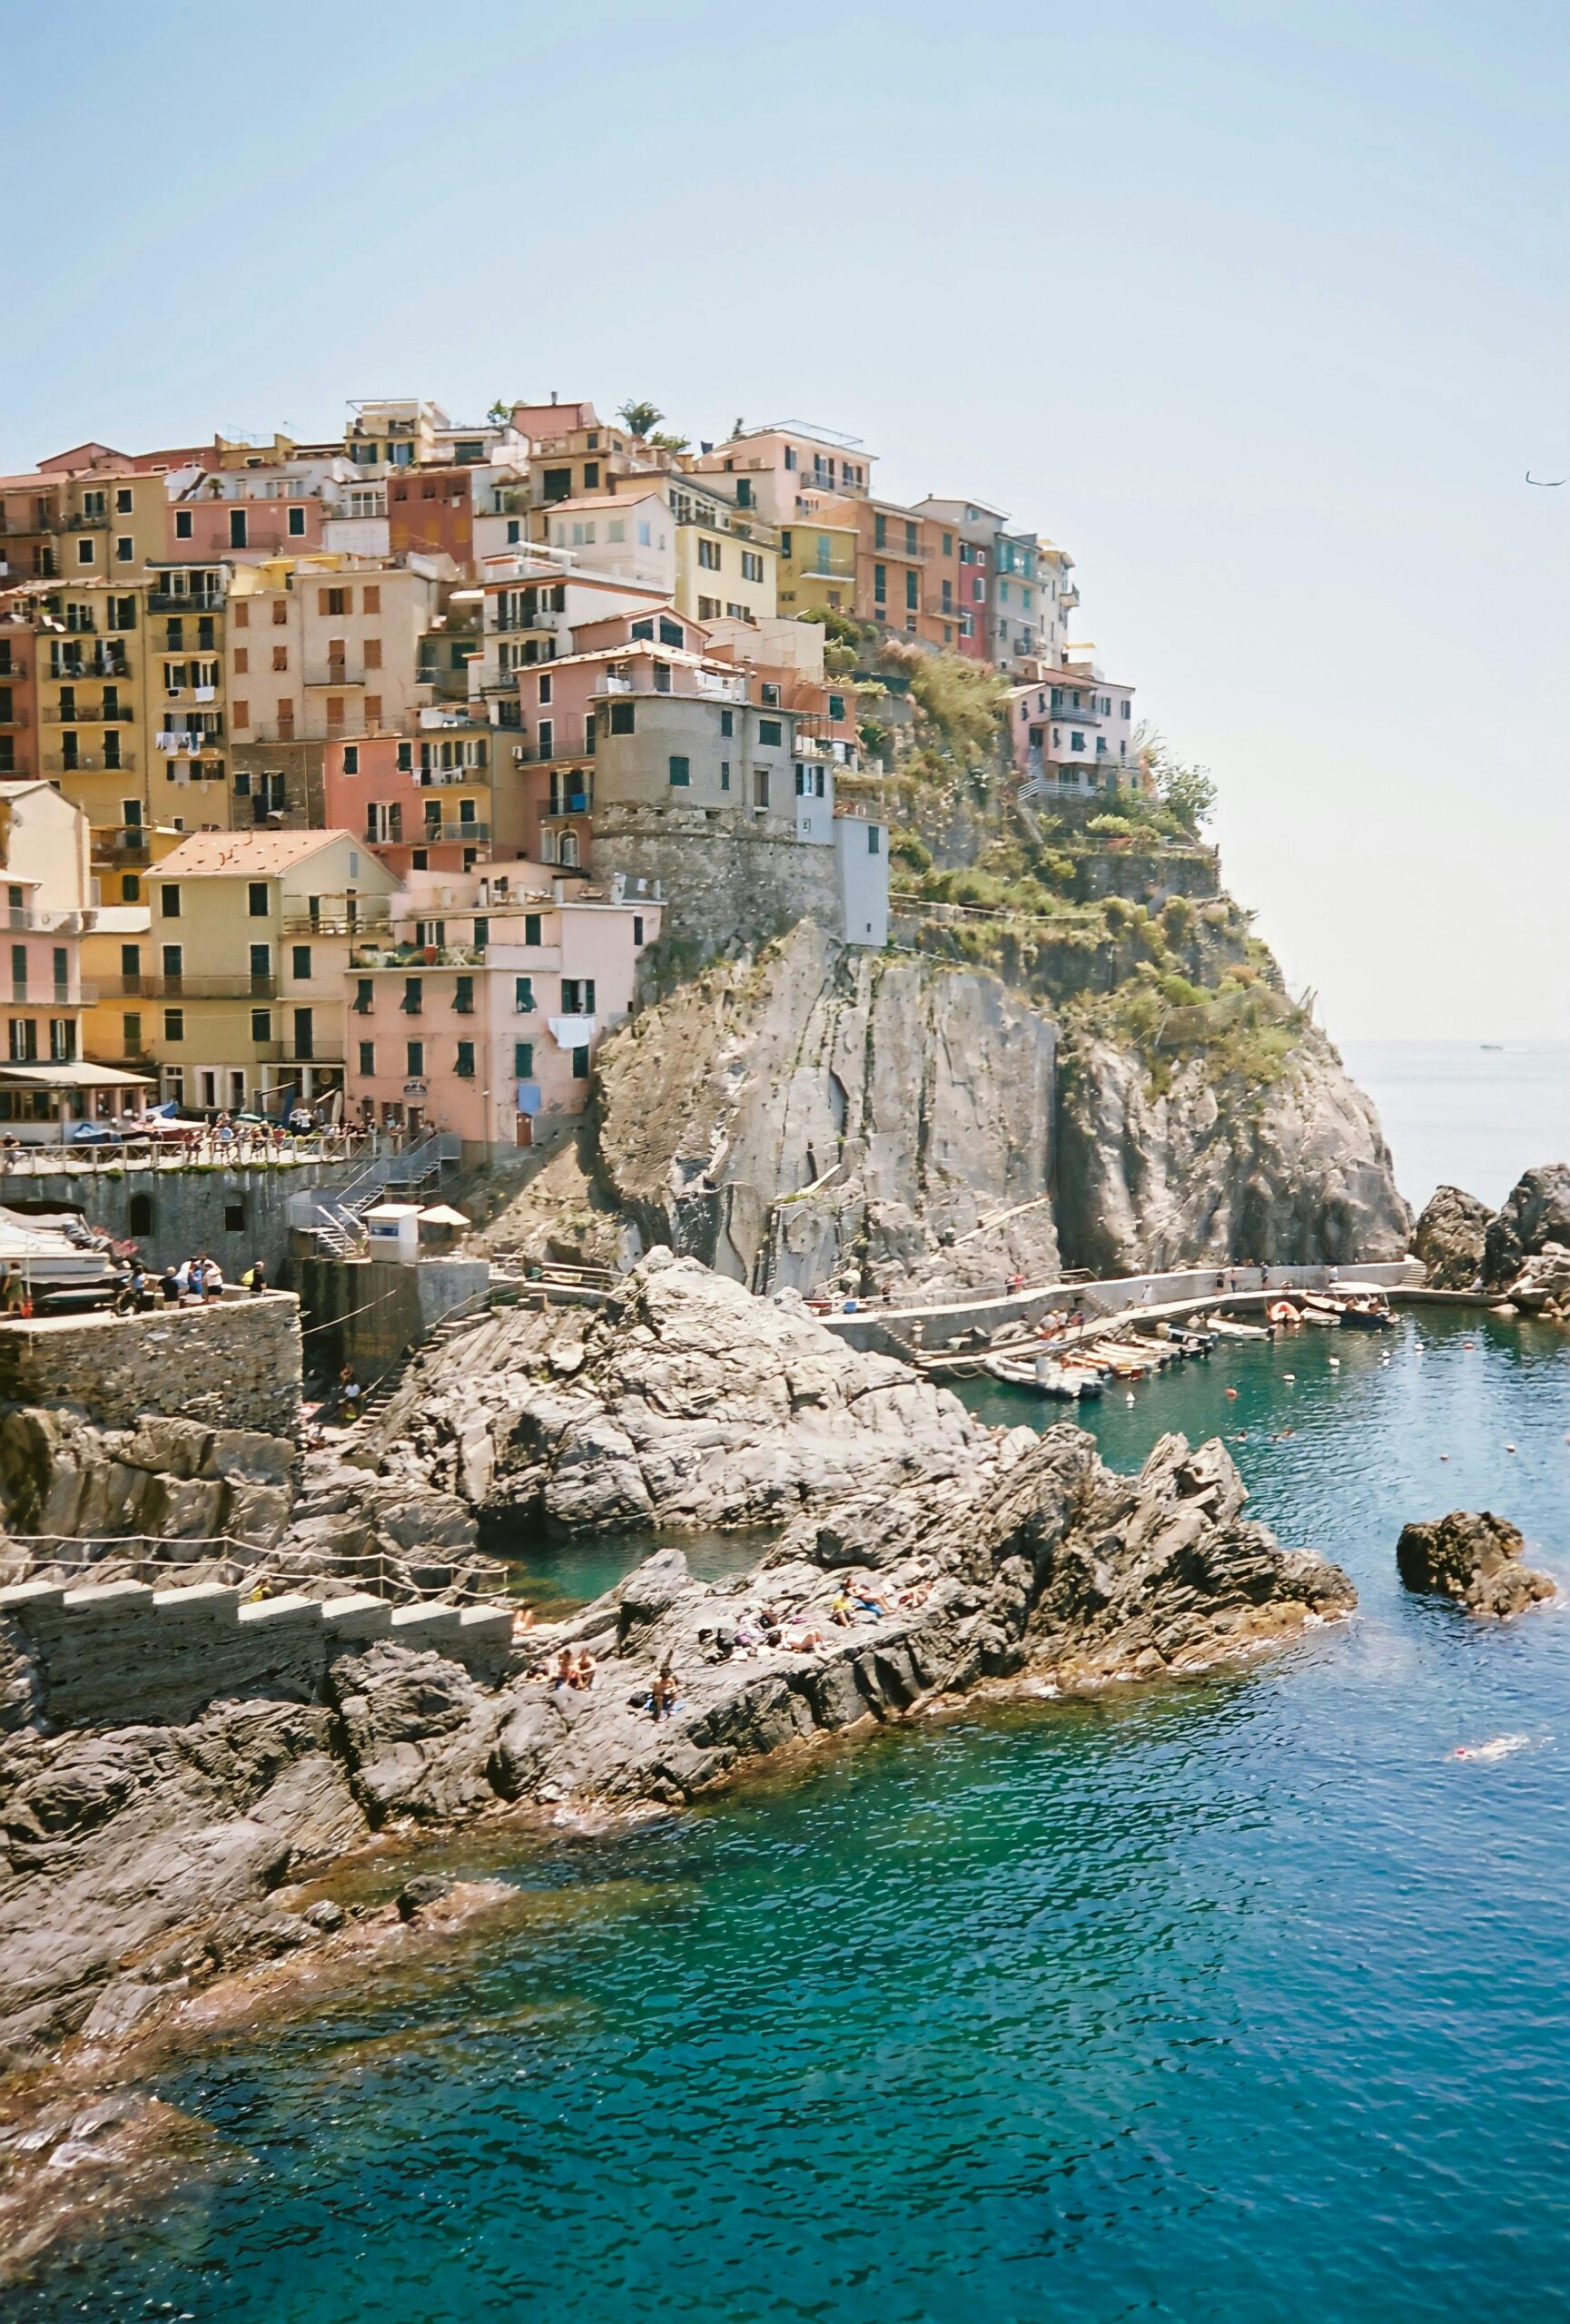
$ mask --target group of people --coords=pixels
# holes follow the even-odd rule
[[[222,1301],[226,1285],[220,1263],[204,1252],[176,1264],[171,1262],[158,1276],[137,1256],[125,1257],[120,1260],[113,1305],[114,1314],[143,1314],[161,1298],[164,1305],[208,1304]],[[256,1295],[269,1289],[265,1263],[257,1258],[241,1278],[245,1290]]]

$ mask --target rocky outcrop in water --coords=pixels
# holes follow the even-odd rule
[[[1244,1512],[1244,1489],[1224,1448],[1163,1439],[1137,1479],[1113,1475],[1080,1430],[988,1432],[948,1396],[884,1359],[855,1356],[798,1308],[765,1305],[696,1266],[659,1256],[576,1343],[509,1340],[489,1374],[457,1353],[449,1418],[439,1420],[440,1357],[420,1384],[425,1446],[389,1448],[397,1474],[362,1481],[410,1512],[450,1465],[480,1501],[511,1493],[581,1527],[637,1514],[785,1517],[784,1534],[752,1572],[710,1585],[692,1578],[678,1550],[660,1550],[609,1595],[562,1625],[527,1635],[502,1683],[393,1640],[320,1642],[311,1658],[254,1664],[240,1699],[187,1701],[177,1718],[150,1717],[129,1685],[105,1695],[90,1730],[53,1718],[50,1677],[24,1609],[0,1613],[0,1699],[9,1730],[0,1765],[0,2057],[25,2058],[75,2032],[116,2040],[223,1966],[311,1945],[326,1924],[279,1903],[279,1890],[380,1832],[436,1831],[506,1804],[678,1802],[779,1747],[1032,1675],[1052,1686],[1188,1670],[1350,1606],[1347,1578],[1316,1555],[1285,1551]],[[562,1653],[596,1663],[589,1686],[554,1683]],[[462,1382],[473,1390],[473,1430],[463,1431]]]
[[[1513,1524],[1488,1512],[1453,1512],[1437,1521],[1409,1523],[1402,1531],[1396,1553],[1402,1583],[1414,1591],[1444,1595],[1460,1603],[1472,1614],[1503,1620],[1558,1594],[1552,1577],[1524,1565],[1524,1537]]]
[[[1289,1070],[1267,1088],[1250,1088],[1193,1059],[1156,1097],[1141,1058],[1109,1041],[1078,1038],[1064,1054],[1052,1012],[985,969],[924,956],[892,957],[835,947],[808,921],[755,960],[724,961],[633,1021],[602,1048],[596,1118],[575,1151],[557,1157],[488,1234],[489,1247],[624,1262],[638,1249],[663,1242],[754,1286],[945,1292],[1052,1277],[1061,1261],[1111,1274],[1197,1261],[1335,1261],[1401,1256],[1408,1223],[1373,1111],[1318,1034],[1303,1035]]]
[[[1425,1267],[1429,1287],[1464,1291],[1482,1283],[1485,1246],[1491,1215],[1486,1203],[1457,1187],[1447,1185],[1437,1187],[1417,1221],[1413,1242],[1414,1252]]]
[[[1570,1247],[1570,1165],[1553,1164],[1526,1170],[1486,1229],[1483,1270],[1486,1282],[1492,1288],[1506,1289],[1516,1280],[1526,1259],[1553,1245]]]

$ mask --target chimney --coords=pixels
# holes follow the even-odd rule
[[[558,391],[553,389],[551,392],[550,400],[553,407],[557,405],[558,400]]]

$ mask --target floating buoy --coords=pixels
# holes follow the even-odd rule
[[[1289,1373],[1286,1373],[1282,1375],[1284,1382],[1290,1384],[1295,1384],[1295,1374]]]
[[[1328,1359],[1328,1364],[1331,1368],[1340,1368],[1341,1360],[1338,1356],[1331,1355]]]
[[[1517,1449],[1514,1443],[1506,1443],[1505,1449],[1507,1453],[1514,1454]]]
[[[1131,1406],[1134,1405],[1136,1400],[1132,1391],[1127,1392],[1125,1400],[1127,1405]]]
[[[1468,1340],[1464,1343],[1464,1348],[1467,1350],[1475,1349],[1476,1344],[1473,1340]]]
[[[1225,1391],[1226,1396],[1229,1400],[1236,1400],[1239,1393],[1235,1387],[1229,1386]]]
[[[1450,1457],[1447,1452],[1439,1456],[1442,1462],[1447,1462]]]

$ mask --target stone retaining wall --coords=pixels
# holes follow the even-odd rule
[[[306,1702],[322,1699],[333,1657],[380,1638],[413,1649],[435,1650],[495,1684],[510,1655],[511,1607],[392,1606],[380,1597],[358,1594],[323,1600],[291,1595],[245,1603],[239,1586],[200,1584],[158,1591],[135,1581],[74,1588],[37,1580],[0,1591],[0,1655],[10,1666],[7,1693],[30,1690],[35,1716],[52,1726],[184,1725],[213,1701],[257,1698]]]
[[[273,1293],[197,1306],[158,1305],[142,1315],[88,1315],[0,1323],[0,1401],[22,1404],[73,1403],[103,1428],[124,1428],[149,1413],[198,1420],[212,1427],[295,1436],[301,1384],[301,1346],[298,1303],[292,1294]]]
[[[0,1204],[27,1209],[78,1209],[89,1223],[120,1239],[134,1239],[145,1261],[159,1268],[204,1252],[217,1259],[228,1278],[235,1281],[260,1257],[275,1283],[284,1278],[289,1258],[289,1208],[291,1198],[310,1190],[330,1196],[365,1171],[363,1157],[332,1163],[304,1157],[247,1167],[227,1167],[215,1162],[178,1165],[95,1159],[36,1177],[25,1168],[0,1177]]]

